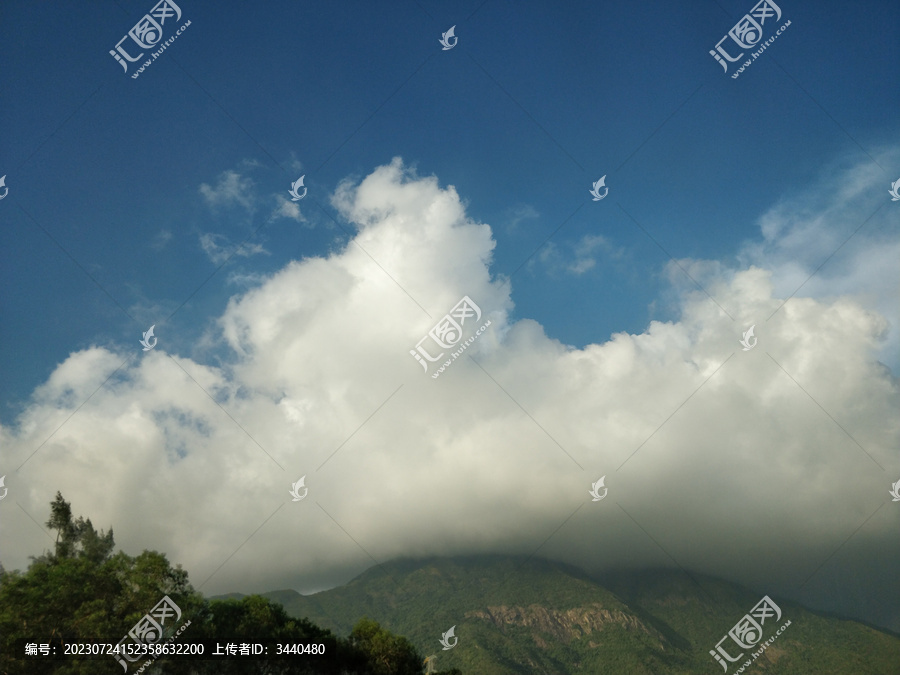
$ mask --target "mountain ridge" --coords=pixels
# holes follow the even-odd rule
[[[578,568],[545,559],[490,555],[446,557],[402,558],[369,568],[342,586],[306,596],[287,588],[261,595],[282,604],[291,615],[306,618],[341,635],[349,633],[355,621],[366,615],[395,633],[403,634],[425,655],[437,654],[440,669],[459,668],[466,675],[556,675],[634,673],[641,675],[721,672],[709,651],[763,596],[739,585],[716,578],[665,569],[610,573],[603,581]],[[896,674],[900,655],[900,637],[854,620],[822,615],[786,599],[772,598],[782,612],[779,624],[792,623],[751,665],[757,672],[790,675],[836,673]],[[445,651],[438,639],[453,625],[458,646]],[[729,667],[726,675],[736,672],[754,649]],[[775,632],[774,620],[765,624],[762,642]]]

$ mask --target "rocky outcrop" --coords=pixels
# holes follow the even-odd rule
[[[529,628],[566,643],[572,640],[597,632],[614,625],[620,626],[627,630],[641,631],[654,637],[660,637],[655,630],[649,628],[635,616],[619,610],[608,610],[600,604],[596,604],[564,610],[557,610],[538,605],[531,605],[527,607],[501,606],[467,612],[465,617],[486,620],[501,629],[507,626],[517,626]],[[536,642],[539,636],[535,636]]]

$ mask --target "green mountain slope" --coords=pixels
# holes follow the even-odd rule
[[[791,602],[774,598],[782,611],[781,623],[790,620],[792,625],[765,651],[764,659],[759,659],[744,672],[776,673],[780,675],[829,674],[900,673],[900,637],[854,621],[811,611]],[[712,642],[718,641],[760,598],[758,594],[736,585],[705,577],[696,577],[702,586],[702,592],[687,575],[669,570],[656,570],[639,573],[612,574],[604,577],[603,584],[631,605],[639,607],[657,620],[678,628],[679,633],[697,647],[700,660],[713,645],[706,646],[709,636],[719,633]],[[727,671],[732,674],[740,665],[740,661]]]
[[[459,668],[467,675],[563,675],[723,673],[708,651],[761,599],[759,594],[726,582],[667,570],[609,575],[602,584],[575,568],[549,561],[498,556],[395,561],[370,569],[343,586],[306,597],[290,590],[264,594],[267,598],[282,603],[290,614],[308,619],[341,635],[347,635],[358,618],[368,615],[393,632],[406,636],[424,655],[435,655],[438,670]],[[854,622],[822,616],[775,597],[783,613],[778,625],[766,624],[763,638],[768,638],[781,623],[792,621],[782,635],[744,672],[786,675],[862,674],[895,675],[900,671],[900,638]],[[454,625],[457,645],[446,651],[438,640]],[[729,666],[728,675],[737,671],[749,656]]]

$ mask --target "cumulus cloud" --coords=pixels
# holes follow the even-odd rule
[[[331,202],[358,232],[341,251],[292,263],[231,298],[213,335],[234,354],[227,365],[211,365],[156,349],[136,359],[99,347],[72,353],[37,392],[14,428],[0,428],[11,464],[27,463],[7,479],[11,497],[23,507],[5,518],[4,565],[21,567],[49,541],[29,517],[40,523],[57,488],[99,527],[114,526],[119,545],[133,554],[146,547],[167,551],[207,593],[319,588],[341,582],[377,561],[408,555],[514,552],[562,559],[591,568],[672,564],[792,593],[880,506],[900,472],[897,380],[875,359],[887,321],[856,297],[795,297],[782,307],[780,321],[762,321],[784,302],[776,272],[759,264],[731,270],[696,263],[708,292],[734,316],[730,318],[702,291],[682,290],[680,319],[577,349],[557,341],[534,319],[511,322],[512,290],[509,280],[491,275],[492,228],[469,218],[455,189],[409,171],[398,158],[360,181],[339,184]],[[473,299],[491,325],[437,380],[409,353],[464,295]],[[866,552],[885,565],[898,554],[895,513],[866,521]],[[750,323],[757,323],[758,347],[745,353],[737,342]],[[302,502],[291,502],[290,485],[305,474],[309,494]],[[609,495],[591,503],[590,484],[605,474]],[[609,244],[595,238],[581,242],[584,261]]]
[[[804,296],[823,299],[852,295],[888,319],[889,329],[879,357],[895,369],[900,365],[900,305],[897,301],[897,291],[900,285],[900,220],[888,194],[890,183],[881,167],[866,159],[856,162],[845,160],[827,167],[819,180],[805,190],[786,196],[759,218],[762,238],[746,242],[738,257],[741,267],[753,264],[772,270],[775,293],[786,298],[797,292]],[[900,149],[890,148],[878,153],[879,164],[888,166],[900,164]]]

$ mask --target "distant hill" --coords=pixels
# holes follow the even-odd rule
[[[262,594],[283,605],[289,613],[345,636],[361,616],[371,617],[391,631],[405,636],[425,655],[436,655],[437,670],[460,668],[465,675],[671,675],[724,672],[708,652],[761,598],[760,594],[721,580],[695,576],[702,588],[684,573],[666,570],[608,575],[602,584],[581,571],[557,562],[501,556],[481,556],[395,561],[371,568],[342,587],[306,596],[289,589]],[[764,640],[788,619],[792,623],[745,672],[785,675],[897,675],[900,671],[900,638],[853,621],[825,616],[774,596],[784,615],[778,625],[765,624]],[[459,641],[453,649],[444,650],[439,639],[453,625]],[[737,671],[753,649],[728,668],[728,675]]]

